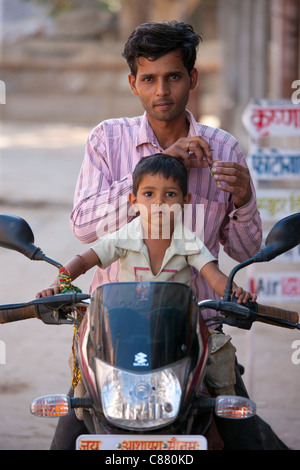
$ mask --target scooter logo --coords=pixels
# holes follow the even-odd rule
[[[133,366],[149,366],[149,364],[147,358],[147,354],[143,353],[144,352],[140,352],[136,354],[134,359]]]

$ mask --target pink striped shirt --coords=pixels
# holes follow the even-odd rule
[[[158,142],[145,114],[138,117],[106,120],[93,129],[88,138],[85,155],[75,191],[74,207],[71,217],[71,225],[75,235],[83,243],[90,243],[109,232],[114,231],[132,219],[128,201],[128,195],[132,188],[132,172],[136,164],[142,157],[163,151]],[[229,256],[238,261],[246,260],[259,250],[262,239],[261,220],[257,209],[255,191],[252,183],[253,195],[248,204],[235,210],[231,195],[218,189],[208,169],[200,169],[192,168],[189,173],[189,192],[192,193],[189,227],[205,244],[215,258],[217,259],[221,242]],[[223,130],[198,124],[188,110],[187,117],[190,123],[188,136],[201,136],[208,141],[213,151],[214,159],[237,162],[246,166],[245,157],[240,146],[233,136]],[[217,297],[199,274],[193,271],[191,286],[198,300]],[[104,271],[97,268],[91,287],[91,291],[104,282],[112,282],[118,280],[118,261]]]

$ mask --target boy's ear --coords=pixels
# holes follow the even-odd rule
[[[134,207],[136,203],[136,199],[137,199],[135,195],[133,193],[129,193],[128,198],[131,205],[136,212],[138,211],[138,209]]]
[[[190,194],[192,193],[188,193],[183,199],[183,200],[185,204],[189,204],[191,200],[192,195]]]

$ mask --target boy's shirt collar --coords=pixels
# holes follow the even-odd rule
[[[116,234],[116,246],[120,248],[132,251],[141,252],[147,248],[143,241],[144,235],[140,215],[120,229]],[[174,232],[172,236],[171,244],[168,250],[170,256],[176,255],[182,255],[186,256],[198,253],[199,251],[199,247],[196,241],[196,236],[179,221],[175,225]]]

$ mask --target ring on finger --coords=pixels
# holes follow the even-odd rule
[[[190,142],[187,143],[187,148],[186,150],[189,154],[190,148]]]

